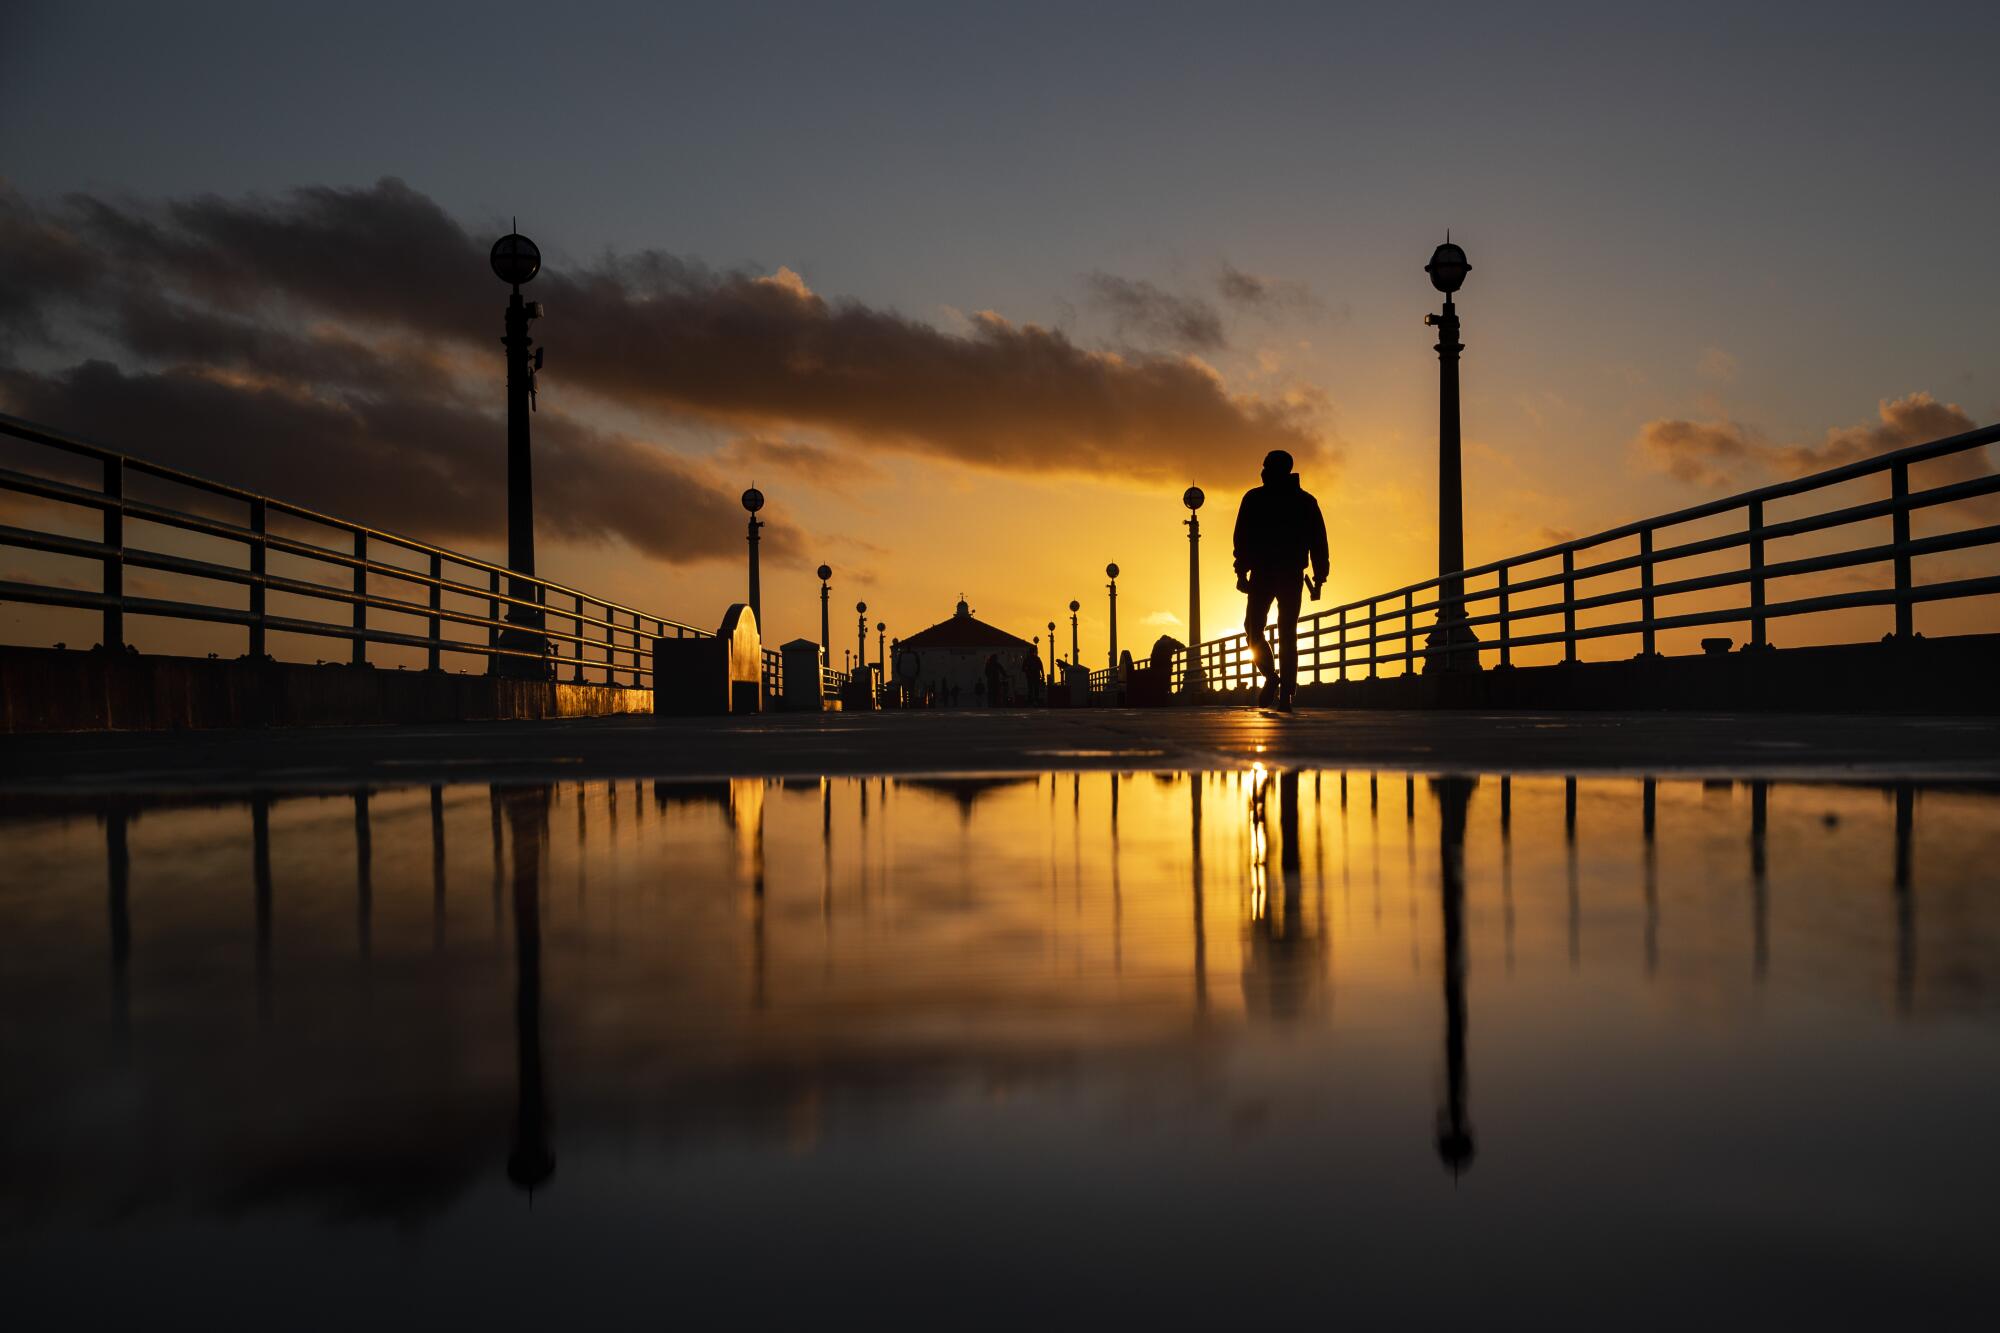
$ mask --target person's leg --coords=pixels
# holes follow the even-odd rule
[[[1303,575],[1294,575],[1281,582],[1276,590],[1277,623],[1275,628],[1280,640],[1280,702],[1288,705],[1297,683],[1298,667],[1297,624],[1303,597]]]
[[[1267,636],[1266,623],[1274,598],[1274,591],[1269,580],[1252,576],[1247,596],[1245,629],[1250,655],[1260,675],[1268,681],[1276,679],[1276,671]]]

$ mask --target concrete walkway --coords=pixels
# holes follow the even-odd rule
[[[0,737],[0,792],[146,791],[423,783],[467,780],[905,773],[991,773],[1074,769],[1166,769],[1236,767],[1260,761],[1277,766],[1479,772],[1618,772],[2000,781],[2000,717],[1871,717],[1764,714],[1304,711],[1288,717],[1242,709],[1165,710],[979,711],[702,719],[627,717],[559,721],[237,731],[48,734]]]

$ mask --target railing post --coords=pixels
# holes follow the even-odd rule
[[[572,630],[575,640],[572,645],[573,664],[572,681],[579,684],[584,682],[584,641],[586,637],[582,614],[584,602],[581,593],[572,594],[573,601]]]
[[[1369,603],[1368,635],[1369,659],[1369,675],[1370,679],[1379,678],[1380,652],[1378,614],[1378,601],[1372,598]]]
[[[1347,631],[1348,609],[1345,605],[1339,609],[1338,680],[1342,682],[1346,681],[1348,647],[1347,642]]]
[[[1563,577],[1564,661],[1571,664],[1577,661],[1574,571],[1575,567],[1574,548],[1566,548],[1563,553]]]
[[[489,622],[497,622],[501,614],[501,605],[498,599],[502,579],[497,568],[489,571],[489,590],[490,594],[488,618]],[[488,623],[488,649],[497,648],[499,644],[500,630],[497,624]],[[489,674],[500,674],[500,658],[489,653],[487,663]]]
[[[248,633],[248,656],[255,662],[267,657],[266,624],[266,597],[267,547],[265,539],[267,531],[267,509],[265,500],[258,498],[250,502],[250,524],[254,537],[249,549],[249,571],[252,577],[249,589],[249,610],[253,619]]]
[[[359,667],[367,663],[367,646],[364,634],[366,627],[366,606],[358,599],[366,596],[368,585],[367,574],[363,564],[367,558],[367,539],[365,533],[355,532],[353,539],[353,553],[357,562],[352,574],[352,591],[357,599],[352,606],[352,627],[356,632],[351,641],[351,663]]]
[[[1642,603],[1642,656],[1650,658],[1656,655],[1656,644],[1653,551],[1654,546],[1653,529],[1647,528],[1640,532],[1640,542]]]
[[[1414,674],[1414,590],[1404,593],[1405,606],[1404,611],[1405,628],[1404,633],[1405,644],[1404,655],[1405,675]]]
[[[1751,629],[1747,647],[1760,648],[1766,646],[1765,587],[1765,556],[1763,504],[1761,500],[1751,500],[1748,505],[1749,556]]]
[[[110,551],[103,559],[103,594],[110,600],[102,614],[102,646],[107,652],[122,653],[125,647],[123,564],[123,459],[114,457],[103,461],[103,491],[110,502],[103,511],[102,542]]]
[[[428,635],[431,641],[427,651],[427,670],[441,671],[441,653],[442,623],[440,613],[442,605],[442,556],[434,552],[429,558],[429,576],[431,581],[428,600],[432,613],[428,620]]]
[[[1893,540],[1897,549],[1894,561],[1894,573],[1897,598],[1895,604],[1895,636],[1900,642],[1914,638],[1913,619],[1913,605],[1910,599],[1912,584],[1911,560],[1908,549],[1911,538],[1911,527],[1908,507],[1909,487],[1908,464],[1899,462],[1891,468],[1892,496],[1895,506],[1892,514]]]
[[[1503,667],[1511,667],[1509,566],[1503,563],[1498,570],[1498,610],[1499,664]]]

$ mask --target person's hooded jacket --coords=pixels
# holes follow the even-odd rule
[[[1296,574],[1309,563],[1314,584],[1323,584],[1329,572],[1328,542],[1324,521],[1317,500],[1302,488],[1298,473],[1288,473],[1247,492],[1241,501],[1234,531],[1234,566],[1239,576]]]

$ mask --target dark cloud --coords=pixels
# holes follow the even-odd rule
[[[92,360],[53,374],[0,366],[0,398],[12,412],[100,441],[145,441],[143,453],[184,470],[311,505],[330,513],[432,541],[497,540],[503,533],[505,421],[442,392],[316,394],[283,382],[253,381],[203,368],[128,373],[107,362]],[[537,524],[545,534],[585,542],[616,537],[648,555],[676,564],[734,554],[742,528],[737,492],[680,458],[625,436],[601,432],[559,412],[536,416]],[[779,527],[766,536],[774,555],[796,555],[801,539],[790,527]]]
[[[1682,481],[1699,486],[1721,489],[1736,483],[1739,471],[1746,463],[1768,461],[1768,451],[1745,427],[1733,422],[1700,423],[1683,420],[1655,420],[1643,426],[1637,444],[1650,465]]]
[[[1757,431],[1734,422],[1697,423],[1679,419],[1648,422],[1639,437],[1638,448],[1653,466],[1689,483],[1715,489],[1751,485],[1762,479],[1805,476],[1894,450],[1971,431],[1976,425],[1958,405],[1940,402],[1927,392],[1919,392],[1879,402],[1877,421],[1829,430],[1819,445],[1770,445]],[[1975,449],[1918,464],[1911,468],[1913,489],[1921,489],[1989,475],[1993,469],[1989,449]],[[1983,514],[2000,513],[2000,496],[1985,496],[1969,502],[1972,509]]]
[[[0,338],[101,356],[116,365],[124,393],[168,393],[199,418],[164,427],[160,417],[128,417],[100,430],[108,412],[75,386],[99,382],[113,366],[74,365],[66,372],[21,370],[0,341],[10,411],[98,433],[141,454],[210,440],[198,457],[225,479],[270,475],[248,443],[282,407],[335,456],[322,466],[329,481],[363,465],[387,469],[358,485],[387,505],[400,477],[435,469],[474,486],[445,441],[415,424],[439,413],[461,432],[494,425],[469,407],[468,384],[486,401],[499,372],[496,336],[504,291],[486,268],[486,241],[403,182],[385,180],[365,189],[303,188],[274,198],[205,196],[155,205],[76,195],[43,209],[0,191],[0,243],[51,257],[48,263],[0,270]],[[550,312],[536,332],[549,344],[544,401],[583,393],[664,421],[701,420],[755,433],[801,428],[841,438],[859,451],[902,451],[1008,471],[1089,473],[1152,480],[1254,461],[1273,447],[1324,459],[1308,405],[1233,395],[1208,367],[1180,357],[1089,352],[1060,332],[981,313],[963,336],[857,302],[824,300],[792,273],[723,272],[650,250],[568,266],[553,259],[530,291]],[[604,456],[676,476],[685,492],[695,471],[634,439]],[[1200,346],[1220,341],[1214,309],[1196,301],[1178,337]],[[544,412],[537,440],[585,428]],[[292,466],[274,479],[288,495],[304,484]],[[380,437],[353,433],[363,418]]]
[[[1301,282],[1269,278],[1247,272],[1225,263],[1217,281],[1218,290],[1223,300],[1233,306],[1264,312],[1271,312],[1309,308],[1317,304],[1309,288]]]
[[[754,476],[758,469],[767,469],[797,477],[823,489],[844,490],[858,482],[877,479],[882,470],[855,451],[840,451],[804,443],[747,435],[732,440],[724,452],[725,465],[732,471],[748,470]]]
[[[1120,337],[1136,337],[1143,341],[1196,352],[1217,350],[1225,344],[1225,337],[1219,312],[1205,300],[1171,294],[1149,281],[1130,279],[1102,272],[1094,272],[1084,276],[1090,302],[1111,314]]]

